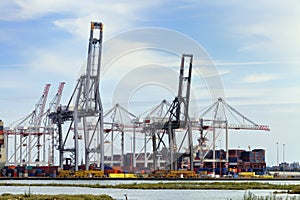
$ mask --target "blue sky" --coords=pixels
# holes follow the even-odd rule
[[[41,94],[45,83],[51,83],[52,87],[49,96],[49,100],[56,92],[59,81],[66,82],[62,103],[67,102],[74,87],[76,79],[86,59],[87,45],[90,21],[96,20],[104,22],[104,41],[108,41],[127,31],[145,27],[157,27],[175,31],[186,36],[200,45],[206,51],[218,70],[223,84],[227,102],[257,123],[270,125],[271,132],[242,131],[231,133],[230,145],[233,148],[242,147],[263,148],[267,149],[267,160],[269,165],[276,164],[276,142],[279,142],[280,152],[280,161],[282,161],[282,144],[285,144],[286,158],[287,162],[300,161],[300,149],[298,143],[298,127],[300,116],[300,45],[300,2],[296,0],[282,1],[263,0],[259,2],[230,0],[213,2],[188,0],[176,1],[165,0],[141,1],[134,0],[125,2],[119,1],[101,1],[91,0],[87,1],[79,0],[75,2],[70,0],[1,0],[0,5],[0,70],[1,74],[0,85],[0,117],[7,125],[30,113]],[[144,65],[157,64],[179,66],[178,58],[151,51],[137,53],[117,61],[103,76],[101,88],[105,107],[108,109],[111,105],[110,92],[116,82],[134,69],[132,65],[137,66],[139,62]],[[158,98],[151,99],[151,89],[147,88],[147,96],[141,89],[134,95],[146,96],[151,108]],[[123,39],[120,44],[116,44],[115,48],[130,42]],[[172,101],[172,92],[167,93],[166,99]],[[109,47],[104,45],[104,49],[114,49],[114,45]],[[209,95],[205,92],[204,99],[209,99]],[[125,65],[122,69],[116,66]],[[159,93],[159,98],[165,97]],[[141,36],[138,41],[143,41]],[[199,88],[205,88],[202,84]]]

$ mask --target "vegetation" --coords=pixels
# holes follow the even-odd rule
[[[209,189],[232,190],[245,190],[262,189],[279,190],[279,192],[275,192],[267,196],[258,196],[254,194],[250,191],[245,192],[243,199],[246,200],[300,200],[300,196],[291,196],[291,194],[300,194],[300,185],[281,185],[265,183],[245,182],[239,183],[217,182],[171,182],[169,183],[140,183],[112,185],[101,185],[97,184],[93,185],[75,184],[21,184],[1,183],[0,186],[54,186],[75,187],[107,188],[137,189]],[[14,194],[4,193],[0,196],[0,200],[18,199],[19,200],[113,200],[113,198],[108,195],[67,195],[63,194],[55,195],[40,195],[32,194],[29,187],[28,191],[21,195],[19,194]],[[287,194],[282,195],[282,193],[289,193],[289,195]]]
[[[261,197],[263,196],[257,196],[252,193],[252,192],[249,191],[245,193],[243,199],[246,200],[300,200],[300,197],[298,196],[286,196],[284,197],[280,196],[276,196],[276,194],[270,194],[272,195]]]
[[[36,195],[32,194],[28,195],[29,194],[19,195],[15,195],[7,193],[5,193],[0,196],[0,200],[18,199],[19,200],[113,200],[113,198],[107,195],[67,195],[63,194],[59,195]]]
[[[121,184],[113,185],[91,184],[58,184],[54,183],[48,184],[30,184],[8,183],[0,183],[0,186],[46,186],[69,187],[77,187],[100,188],[109,188],[132,189],[174,189],[178,190],[181,189],[193,189],[197,190],[200,189],[229,190],[251,190],[255,189],[274,190],[282,190],[287,191],[290,193],[300,193],[300,185],[293,185],[285,184],[287,185],[255,182],[160,182],[158,183],[143,183]]]
[[[294,194],[300,194],[300,185],[279,184],[275,184],[255,182],[160,182],[158,183],[143,183],[121,184],[113,185],[91,184],[57,184],[53,183],[49,184],[30,184],[8,183],[0,183],[0,186],[29,186],[29,190],[22,195],[5,193],[0,196],[0,200],[17,199],[32,200],[30,199],[53,200],[74,200],[81,200],[85,199],[90,200],[112,200],[113,198],[107,195],[37,195],[31,193],[30,187],[35,186],[44,186],[75,187],[103,188],[109,188],[132,189],[153,189],[151,190],[160,189],[170,189],[183,190],[188,189],[201,190],[205,189],[210,190],[210,189],[217,190],[261,190],[259,189],[268,190],[276,190],[274,193],[267,196],[258,196],[254,195],[251,191],[245,192],[243,199],[246,200],[300,200],[300,195],[291,195]]]

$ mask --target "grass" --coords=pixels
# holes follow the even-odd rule
[[[128,189],[140,189],[145,190],[149,189],[154,190],[168,189],[181,190],[275,190],[275,192],[271,195],[263,197],[257,196],[250,192],[246,192],[244,196],[244,200],[300,200],[300,196],[288,196],[288,194],[300,194],[300,185],[279,184],[275,184],[256,182],[169,182],[147,183],[135,183],[129,184],[118,184],[114,185],[102,184],[58,184],[54,183],[46,184],[30,184],[8,183],[0,183],[0,186],[29,186],[28,192],[23,195],[18,195],[4,194],[0,196],[0,200],[5,199],[22,199],[26,200],[35,199],[50,199],[48,200],[73,199],[78,200],[85,199],[92,200],[96,199],[107,200],[113,199],[110,196],[106,195],[95,196],[91,195],[35,195],[30,193],[30,187],[34,186],[61,187],[68,187],[105,188]],[[282,197],[284,193],[287,197]],[[278,194],[282,194],[279,197]]]
[[[112,200],[113,198],[107,195],[36,195],[31,193],[30,187],[34,186],[61,187],[76,187],[99,188],[107,188],[130,189],[141,189],[145,190],[147,189],[158,190],[163,189],[186,190],[186,189],[193,190],[261,190],[259,189],[268,190],[276,190],[280,191],[267,196],[258,196],[254,195],[251,191],[245,192],[243,199],[246,200],[300,200],[300,196],[291,196],[291,194],[300,194],[300,185],[279,184],[275,184],[255,182],[161,182],[157,183],[143,183],[121,184],[113,185],[91,184],[57,184],[53,183],[49,184],[30,184],[8,183],[0,183],[0,186],[29,186],[28,192],[22,195],[16,195],[5,193],[0,196],[0,200],[17,199],[32,200],[30,199],[55,200],[75,200],[79,200],[83,199],[92,200]]]
[[[59,195],[37,195],[33,194],[27,195],[28,194],[20,195],[15,195],[7,193],[5,193],[0,196],[0,200],[16,200],[14,199],[19,200],[113,200],[113,198],[109,196],[104,194],[102,195],[67,195],[63,194]]]
[[[292,194],[300,194],[300,185],[294,185],[284,184],[286,185],[255,182],[160,182],[158,183],[143,183],[121,184],[112,185],[94,184],[58,184],[54,183],[48,184],[30,184],[8,183],[0,183],[0,186],[39,186],[62,187],[76,187],[99,188],[107,188],[130,189],[153,189],[151,190],[160,189],[166,189],[183,190],[187,189],[192,190],[247,190],[254,190],[252,189],[259,190],[261,189],[266,190],[282,190]]]
[[[243,200],[300,200],[300,197],[298,196],[286,196],[284,197],[280,196],[276,196],[276,194],[272,194],[267,196],[258,196],[254,195],[251,191],[249,191],[245,193],[243,197]]]
[[[76,187],[99,188],[108,188],[131,189],[174,189],[178,190],[183,189],[193,189],[197,190],[201,189],[228,190],[249,190],[253,189],[276,190],[284,190],[296,193],[299,192],[300,194],[300,185],[287,185],[289,184],[283,185],[266,183],[254,182],[161,182],[157,183],[143,183],[121,184],[112,185],[92,184],[57,184],[53,183],[49,184],[30,184],[8,183],[0,183],[0,186],[35,186],[70,187]]]
[[[109,196],[104,194],[102,195],[67,195],[63,194],[59,195],[39,195],[31,194],[29,195],[25,193],[24,195],[15,195],[7,193],[3,193],[0,197],[0,200],[10,200],[14,199],[19,200],[113,200],[113,198]],[[286,196],[284,197],[280,196],[275,195],[277,194],[273,194],[266,196],[258,196],[254,194],[250,191],[246,191],[243,197],[243,200],[300,200],[300,196]]]

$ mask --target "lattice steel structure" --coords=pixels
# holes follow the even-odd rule
[[[191,85],[192,69],[193,55],[183,54],[181,60],[179,75],[179,80],[178,93],[171,105],[168,111],[160,123],[153,124],[154,131],[152,135],[154,168],[157,169],[157,154],[161,147],[164,147],[168,149],[169,159],[169,170],[177,170],[178,166],[178,159],[188,155],[189,159],[189,163],[193,163],[194,158],[193,153],[193,149],[192,132],[190,120],[188,110],[189,112],[190,90]],[[181,140],[182,141],[177,141],[178,139],[176,132],[177,129],[183,129],[186,131]],[[184,153],[181,151],[184,144],[184,141],[188,147],[188,151]],[[167,145],[164,139],[165,135],[168,138]],[[190,164],[189,170],[193,170],[193,166],[194,165]],[[188,62],[188,67],[184,67],[187,60]],[[157,130],[163,130],[161,131],[155,131]],[[186,142],[186,136],[188,137]],[[158,140],[156,143],[156,138]]]
[[[79,140],[83,139],[84,157],[85,168],[88,169],[90,162],[90,157],[92,153],[97,153],[99,156],[98,167],[101,163],[101,169],[104,170],[104,157],[103,120],[103,111],[99,88],[102,47],[103,25],[101,22],[91,22],[90,35],[88,49],[87,65],[85,73],[81,75],[77,82],[77,84],[67,106],[58,108],[57,112],[51,113],[50,117],[54,123],[58,125],[59,139],[59,143],[58,148],[60,153],[59,160],[60,166],[63,167],[63,160],[70,159],[75,170],[78,170],[79,160]],[[69,121],[69,127],[65,135],[63,131],[62,123]],[[96,149],[91,145],[95,138],[98,145]],[[68,157],[67,159],[67,153],[69,153]]]
[[[44,144],[41,140],[42,137],[45,137],[45,133],[46,127],[42,123],[42,119],[44,115],[44,111],[48,96],[49,91],[51,84],[46,84],[43,91],[42,95],[37,103],[36,102],[35,108],[32,113],[20,120],[11,125],[5,132],[7,136],[7,149],[11,149],[9,147],[10,143],[13,147],[13,152],[9,155],[10,151],[8,154],[6,164],[23,165],[43,165],[48,164],[44,161],[46,160],[45,153],[42,159],[41,156],[41,151],[45,151]],[[10,139],[12,135],[13,140]]]
[[[270,131],[269,125],[260,125],[251,120],[231,106],[224,100],[224,99],[220,98],[211,105],[203,112],[199,118],[200,125],[199,123],[200,136],[198,140],[199,143],[196,150],[198,154],[199,158],[200,166],[205,162],[213,162],[213,173],[215,170],[216,162],[225,163],[225,167],[228,168],[228,159],[229,161],[228,152],[228,140],[229,138],[228,133],[229,129],[236,130],[251,130],[266,131]],[[225,158],[221,159],[216,159],[216,144],[218,139],[222,133],[223,130],[225,130],[225,150],[226,154]],[[206,159],[205,157],[210,150],[214,151],[213,152],[213,159]]]

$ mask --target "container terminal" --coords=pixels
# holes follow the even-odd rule
[[[87,61],[85,72],[79,78],[72,94],[66,106],[61,104],[61,99],[65,83],[60,81],[56,94],[52,99],[47,108],[47,100],[51,84],[46,84],[39,100],[30,114],[6,127],[0,120],[0,157],[1,177],[24,177],[75,178],[180,178],[253,177],[272,178],[275,174],[266,174],[265,149],[230,149],[228,145],[229,130],[245,130],[270,131],[269,125],[259,125],[248,118],[227,103],[225,99],[219,98],[205,110],[197,119],[189,116],[190,92],[192,80],[193,60],[193,55],[183,52],[180,62],[178,85],[178,92],[171,103],[165,99],[140,117],[132,113],[119,104],[106,111],[102,108],[101,94],[99,88],[102,50],[103,24],[99,22],[91,22]],[[225,139],[224,149],[217,145],[222,134]],[[228,115],[232,115],[235,119],[239,118],[239,123],[232,123]],[[130,152],[125,152],[125,146],[130,142]],[[121,121],[126,118],[130,120]]]

